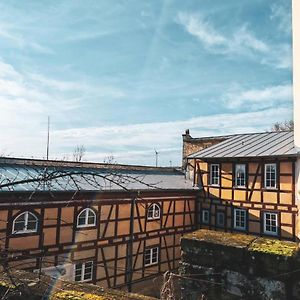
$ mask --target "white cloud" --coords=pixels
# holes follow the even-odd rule
[[[196,37],[201,43],[206,50],[212,53],[226,55],[234,58],[237,55],[241,55],[253,58],[260,63],[270,65],[276,68],[282,69],[291,67],[291,55],[290,46],[286,44],[269,44],[258,38],[244,25],[241,25],[239,29],[235,30],[230,34],[226,34],[215,28],[214,25],[201,15],[200,14],[186,13],[180,12],[178,15],[178,21],[188,33]]]
[[[161,163],[168,165],[170,160],[179,165],[181,157],[181,136],[185,129],[189,128],[194,136],[202,136],[262,131],[271,127],[273,123],[287,119],[292,115],[291,109],[280,107],[276,109],[273,108],[255,112],[228,114],[220,114],[207,116],[203,116],[181,121],[137,124],[131,125],[77,128],[55,131],[51,133],[53,144],[60,146],[53,149],[56,158],[59,156],[59,150],[65,146],[72,145],[83,144],[89,152],[87,153],[86,160],[92,160],[103,161],[104,158],[112,154],[119,163],[146,163],[153,162],[154,153],[154,149],[159,150]],[[268,96],[260,96],[263,99]]]
[[[230,53],[249,54],[253,51],[261,52],[265,52],[269,50],[268,46],[262,41],[258,39],[250,32],[249,32],[245,26],[243,26],[237,31],[232,34],[232,36],[227,36],[223,33],[216,30],[213,25],[206,19],[202,16],[198,14],[178,13],[178,19],[179,23],[183,25],[186,31],[197,38],[203,45],[206,49],[216,53],[228,54]]]
[[[290,102],[292,99],[292,85],[278,85],[276,86],[269,86],[262,89],[253,89],[245,90],[238,86],[231,88],[228,92],[224,94],[223,99],[226,106],[231,109],[237,109],[244,108],[253,109],[262,109],[268,107],[274,107],[274,105],[282,104]]]
[[[95,96],[98,100],[108,95],[111,97],[121,97],[121,90],[108,86],[88,85],[82,82],[60,81],[42,76],[34,75],[20,71],[0,58],[0,126],[2,129],[0,152],[4,151],[16,155],[35,156],[42,157],[44,152],[46,139],[47,115],[53,116],[57,122],[66,121],[74,115],[74,111],[79,112],[78,108],[84,104],[85,97]]]
[[[227,44],[227,39],[223,36],[216,32],[216,31],[210,23],[198,15],[198,16],[190,14],[183,13],[179,13],[178,18],[179,22],[185,27],[186,31],[192,35],[196,36],[203,44],[209,47],[214,46],[223,46]]]

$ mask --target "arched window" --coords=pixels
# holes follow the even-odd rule
[[[85,208],[87,209],[82,210],[79,214],[77,218],[77,227],[79,228],[84,227],[88,227],[95,226],[96,224],[96,216],[95,212],[91,209],[89,208]]]
[[[161,219],[160,218],[160,206],[157,204],[151,204],[148,209],[147,218],[149,220]]]
[[[22,213],[15,218],[13,222],[13,228],[12,232],[15,234],[28,233],[37,232],[38,224],[38,218],[32,213],[27,211]]]

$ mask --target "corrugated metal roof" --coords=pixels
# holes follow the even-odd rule
[[[257,157],[280,156],[288,156],[299,155],[294,145],[294,134],[292,130],[287,132],[271,132],[247,134],[238,134],[231,137],[224,141],[195,153],[188,156],[188,158],[231,158],[235,157],[239,158],[246,157]]]
[[[183,189],[190,190],[194,189],[192,181],[186,179],[183,173],[176,170],[163,170],[162,168],[152,169],[145,167],[144,171],[141,166],[138,170],[118,169],[115,164],[111,169],[105,168],[101,169],[99,168],[69,167],[39,166],[19,164],[0,164],[0,191],[4,192],[11,191],[104,191],[139,190],[181,190]]]

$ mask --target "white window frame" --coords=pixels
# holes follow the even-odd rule
[[[238,187],[246,187],[246,164],[236,164],[235,169],[235,186]],[[238,176],[238,167],[239,167],[241,166],[243,167],[244,177],[244,184],[238,184],[238,180],[240,180],[241,182],[241,180]]]
[[[202,209],[202,224],[209,224],[210,222],[210,211],[207,209]]]
[[[155,220],[160,219],[161,215],[161,209],[159,205],[155,203],[151,204],[148,208],[147,213],[147,220]]]
[[[38,218],[34,213],[27,211],[25,211],[17,216],[13,221],[12,233],[15,234],[32,233],[37,232],[38,226]],[[15,230],[15,224],[18,219],[19,218],[24,215],[25,215],[24,222],[24,229],[22,230]],[[27,229],[28,223],[28,216],[30,215],[34,217],[36,222],[35,224],[35,228],[33,229]]]
[[[266,234],[274,236],[278,236],[278,213],[270,212],[264,212],[263,215],[263,232]],[[275,223],[276,231],[272,231],[267,230],[267,215],[271,216],[275,216]],[[270,224],[269,226],[273,227],[275,225]],[[269,221],[272,222],[272,220]]]
[[[265,164],[264,169],[264,185],[266,189],[276,189],[277,187],[277,164],[275,163],[267,163],[269,164]],[[269,166],[273,166],[275,170],[275,186],[268,186],[267,183],[267,169]]]
[[[215,186],[219,186],[220,184],[220,164],[210,164],[210,185]],[[213,168],[216,167],[218,168],[217,175],[217,176],[218,177],[214,176],[215,171],[213,171]],[[217,182],[218,183],[214,183],[214,178],[217,178]]]
[[[77,216],[77,228],[94,227],[96,224],[96,214],[93,209],[90,208],[86,208],[82,210]],[[89,212],[92,212],[94,217],[94,222],[90,224],[88,224],[88,220]],[[85,214],[85,223],[83,224],[79,224],[79,218],[84,212]]]
[[[159,260],[159,247],[152,247],[154,248],[149,248],[145,250],[144,263],[145,266],[149,266],[158,264]],[[150,258],[150,262],[148,263],[146,263],[146,257],[148,254]],[[155,250],[156,248],[156,257],[154,254]]]
[[[247,226],[247,211],[245,209],[241,209],[235,208],[234,211],[234,229],[242,230],[246,230]],[[237,225],[237,213],[239,212],[244,214],[244,218],[245,220],[244,222],[244,226]]]
[[[89,261],[85,262],[78,262],[74,264],[74,281],[77,282],[82,282],[91,281],[93,278],[94,265],[93,261]],[[81,266],[81,271],[80,280],[76,280],[76,266],[79,265]],[[90,276],[88,278],[84,278],[86,274],[86,270],[87,266],[86,265],[91,263],[91,267]]]
[[[225,213],[220,211],[218,213],[217,211],[216,225],[220,227],[225,227],[225,221],[226,223],[225,218]],[[222,215],[223,217],[223,224],[220,224],[219,221],[219,216]]]

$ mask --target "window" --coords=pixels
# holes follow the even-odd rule
[[[160,206],[157,204],[153,204],[149,206],[147,215],[147,219],[150,220],[160,219]]]
[[[217,226],[222,227],[224,227],[225,223],[225,216],[224,212],[217,212]]]
[[[205,224],[209,224],[210,214],[209,210],[204,209],[203,211],[202,209],[202,223]]]
[[[77,218],[77,227],[81,228],[82,227],[88,227],[95,226],[96,224],[96,216],[95,212],[91,209],[89,208],[85,208],[87,209],[82,210],[79,214]]]
[[[91,261],[83,263],[76,263],[75,266],[75,274],[74,278],[76,282],[88,281],[92,280],[93,276],[93,262]]]
[[[276,164],[266,164],[265,167],[265,187],[268,188],[276,188],[276,182],[277,178],[276,169]]]
[[[246,229],[246,210],[242,209],[234,209],[234,227],[235,229],[244,230]]]
[[[265,212],[264,215],[264,233],[271,235],[278,235],[278,220],[277,213]]]
[[[246,165],[244,164],[237,164],[235,170],[235,185],[238,187],[245,187],[246,183]]]
[[[152,248],[146,249],[145,253],[144,262],[145,266],[148,266],[153,265],[158,263],[158,251],[159,251],[158,247],[156,247]]]
[[[211,164],[210,167],[210,184],[213,185],[219,185],[219,164]]]
[[[13,222],[13,228],[12,232],[15,234],[28,233],[37,232],[38,223],[38,219],[33,213],[26,211],[15,218]]]

